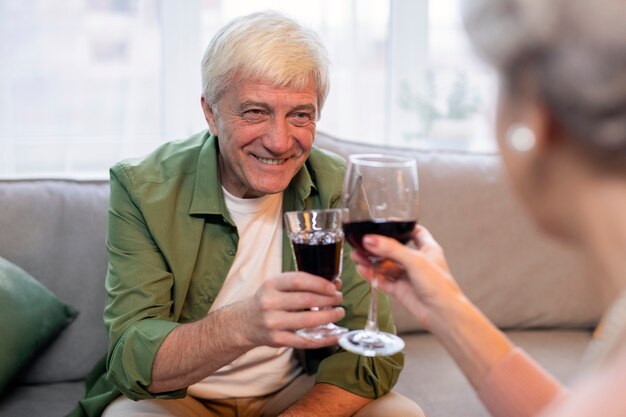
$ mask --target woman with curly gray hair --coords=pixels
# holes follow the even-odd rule
[[[465,4],[465,20],[469,35],[480,54],[498,69],[500,81],[496,132],[503,160],[514,187],[538,224],[545,232],[583,251],[605,285],[611,286],[614,298],[603,319],[601,336],[587,355],[595,359],[571,391],[563,387],[525,353],[514,345],[463,294],[449,271],[442,249],[425,228],[418,226],[414,232],[415,250],[381,236],[366,236],[363,244],[369,252],[388,259],[379,287],[398,299],[422,325],[433,333],[456,361],[492,415],[505,417],[556,416],[626,416],[626,398],[621,392],[626,382],[626,26],[626,2],[621,0],[474,0]],[[362,275],[369,279],[373,277],[372,267],[363,254],[353,254]]]

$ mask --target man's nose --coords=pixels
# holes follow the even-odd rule
[[[292,145],[292,137],[289,123],[283,118],[273,118],[269,125],[267,134],[264,137],[263,145],[269,150],[276,155],[282,155],[289,151]]]

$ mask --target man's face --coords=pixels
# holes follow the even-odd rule
[[[211,108],[202,100],[203,110],[211,132],[218,136],[220,153],[219,158],[219,171],[222,184],[230,193],[238,197],[249,198],[282,192],[305,162],[310,153],[314,138],[318,112],[317,95],[313,83],[302,89],[278,88],[261,80],[236,80],[225,92],[217,104]]]

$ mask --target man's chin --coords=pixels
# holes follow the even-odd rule
[[[258,196],[272,194],[278,194],[284,191],[289,185],[301,168],[303,164],[298,164],[298,167],[293,164],[286,165],[281,168],[283,169],[275,169],[249,171],[247,176],[250,193],[246,194],[254,193]]]
[[[288,186],[288,184],[287,184],[283,186],[278,186],[262,187],[256,190],[259,194],[260,193],[264,195],[268,195],[279,194],[285,191],[285,190]]]
[[[275,184],[252,184],[248,190],[242,198],[256,198],[261,197],[267,195],[272,195],[281,193],[288,187],[289,183],[286,184],[279,183]]]

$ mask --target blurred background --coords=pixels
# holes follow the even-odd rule
[[[400,147],[448,149],[473,152],[496,152],[491,130],[495,75],[475,57],[464,34],[457,0],[316,0],[305,3],[281,0],[0,0],[0,178],[40,177],[108,178],[108,167],[121,158],[143,155],[165,141],[183,138],[206,127],[200,107],[200,58],[212,35],[231,18],[264,9],[279,10],[318,32],[331,57],[331,90],[317,129],[346,140]]]

